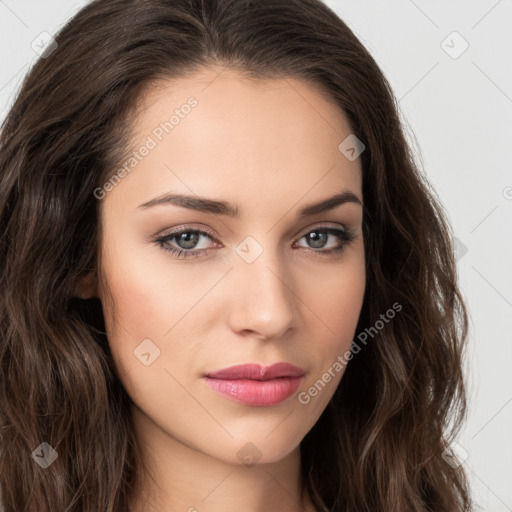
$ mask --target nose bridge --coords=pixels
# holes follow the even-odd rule
[[[233,327],[238,330],[251,330],[270,338],[279,336],[285,332],[291,324],[293,319],[293,293],[289,273],[286,268],[286,263],[280,255],[278,247],[270,246],[270,242],[259,242],[253,237],[249,236],[236,247],[236,254],[233,277],[237,284],[238,292],[232,305],[232,317]],[[268,241],[270,236],[264,239]]]

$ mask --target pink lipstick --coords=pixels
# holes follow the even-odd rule
[[[258,364],[247,364],[232,366],[221,370],[209,372],[205,376],[206,384],[215,391],[237,402],[252,406],[268,406],[277,405],[295,393],[299,387],[305,374],[304,370],[288,363],[282,362],[265,367]]]

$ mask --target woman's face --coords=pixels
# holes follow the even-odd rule
[[[101,269],[106,285],[98,291],[103,304],[108,338],[118,374],[134,404],[133,414],[138,430],[148,434],[155,446],[163,447],[168,439],[213,457],[238,464],[252,460],[262,463],[280,460],[295,449],[320,416],[338,386],[343,372],[334,364],[350,348],[361,309],[365,287],[365,259],[362,226],[362,206],[355,200],[332,203],[328,210],[300,214],[304,208],[346,191],[362,201],[361,159],[347,158],[338,147],[352,132],[343,113],[303,82],[291,79],[251,83],[234,71],[213,67],[148,92],[134,126],[133,150],[137,152],[130,165],[105,187],[100,199],[102,224]],[[252,363],[265,366],[287,362],[302,370],[296,378],[260,374],[266,381],[255,381],[256,373],[241,381],[236,375],[210,380],[205,375],[236,365]],[[170,194],[188,196],[177,204],[163,199]],[[343,229],[354,233],[353,241],[345,241]],[[231,216],[223,202],[238,213]],[[332,378],[321,380],[326,371]]]

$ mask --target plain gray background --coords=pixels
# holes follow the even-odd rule
[[[382,1],[326,0],[327,4],[348,24],[375,58],[391,84],[399,102],[410,140],[426,175],[435,188],[449,215],[456,237],[459,276],[460,284],[470,310],[470,349],[468,361],[470,396],[470,415],[454,450],[464,456],[476,499],[486,511],[499,512],[512,511],[512,371],[512,276],[510,270],[512,250],[512,71],[512,0],[455,1],[397,0]],[[44,31],[53,34],[87,1],[0,0],[0,121],[5,117],[23,77],[38,57],[31,45]]]

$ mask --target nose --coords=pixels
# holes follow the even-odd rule
[[[232,330],[244,336],[254,336],[269,340],[282,338],[289,329],[293,327],[294,313],[298,298],[295,294],[289,271],[274,251],[266,248],[257,259],[250,263],[239,257],[235,258],[235,267],[231,273],[231,282],[235,289],[231,294],[231,311],[229,317]]]

